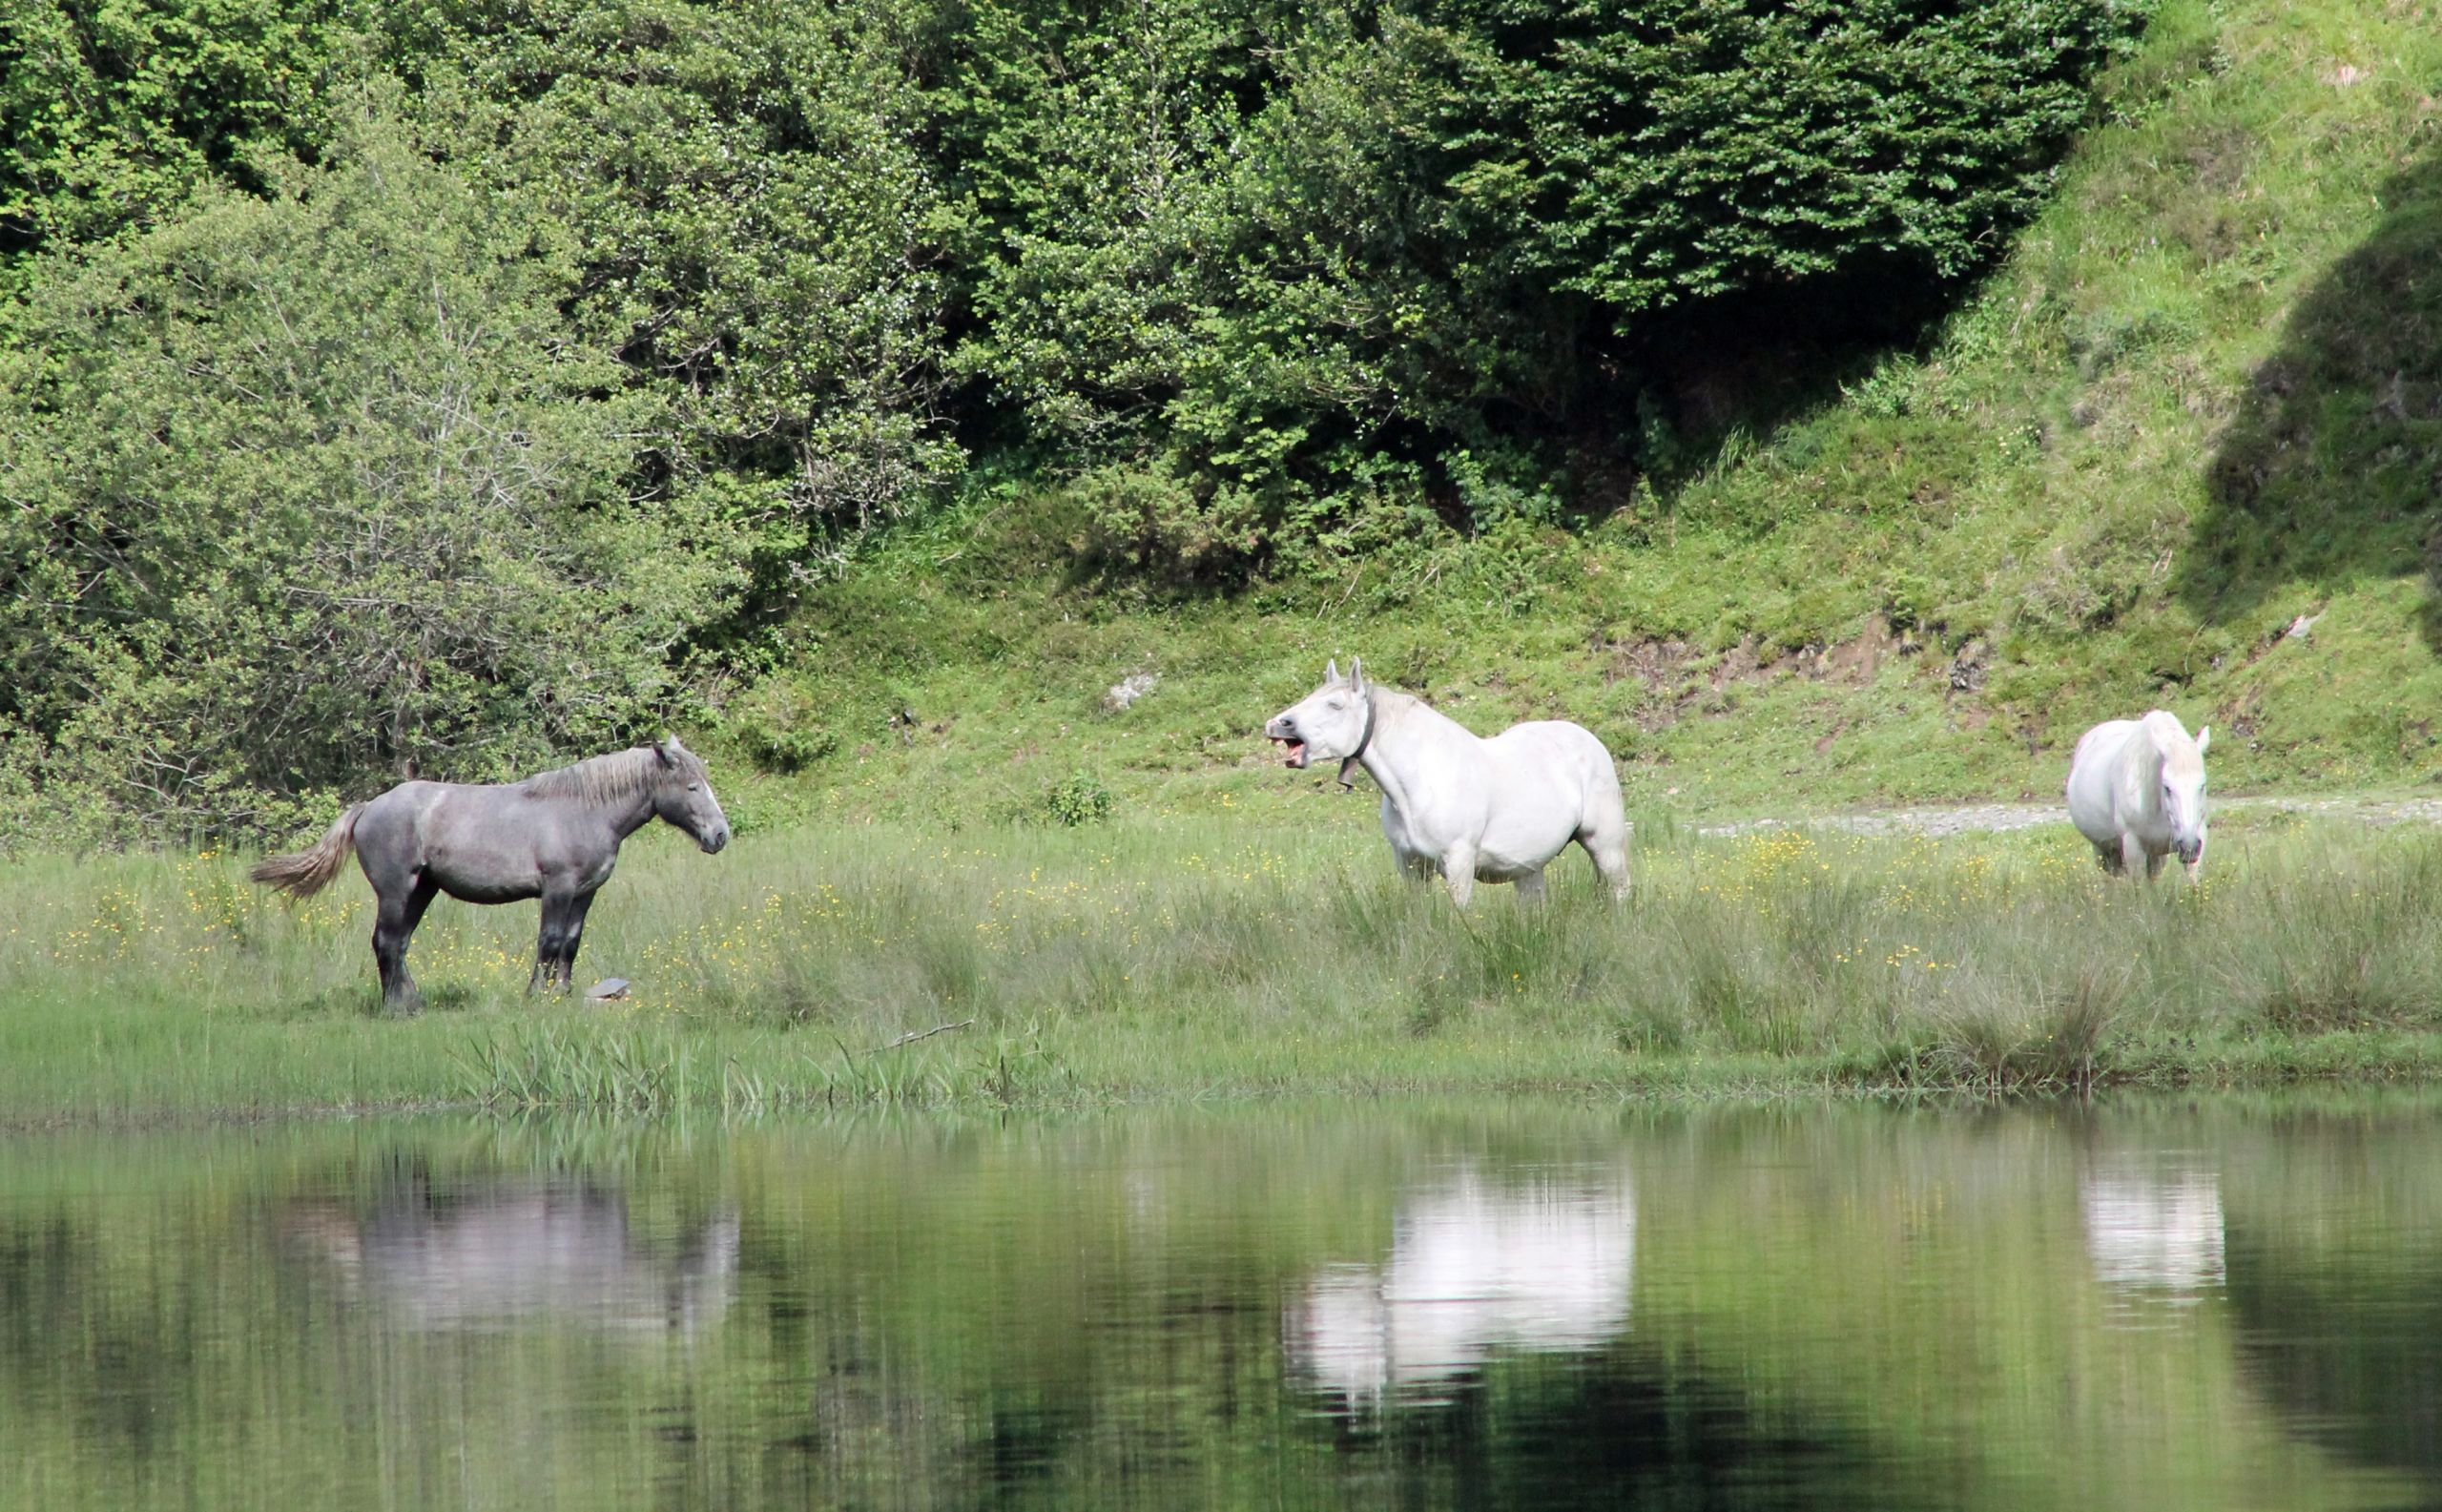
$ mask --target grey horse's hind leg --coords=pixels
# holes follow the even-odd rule
[[[573,963],[579,948],[587,916],[594,894],[587,893],[573,900],[569,913],[565,922],[559,959],[559,979],[562,989],[573,989]]]
[[[558,987],[564,989],[572,987],[572,965],[593,893],[574,895],[545,894],[541,902],[541,918],[535,963],[529,978],[529,989]]]
[[[2120,844],[2116,841],[2109,844],[2096,843],[2095,849],[2099,865],[2107,874],[2117,875],[2124,871],[2123,860]]]
[[[421,994],[407,970],[404,960],[410,939],[439,889],[423,872],[410,873],[405,891],[379,896],[373,945],[385,1005],[397,1010],[412,1012],[422,1005]]]

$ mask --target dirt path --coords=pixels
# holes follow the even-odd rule
[[[1748,834],[1783,827],[1823,829],[1875,836],[1910,835],[1947,836],[1973,833],[1997,833],[2068,822],[2064,806],[2059,803],[2005,803],[1907,809],[1816,817],[1793,822],[1770,818],[1700,827],[1699,833],[1713,836]],[[2294,798],[2263,797],[2218,799],[2212,805],[2213,814],[2281,812],[2351,819],[2370,825],[2442,824],[2442,797],[2417,797],[2390,795],[2339,795]]]

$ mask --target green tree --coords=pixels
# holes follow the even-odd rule
[[[359,37],[335,0],[14,0],[0,16],[0,281],[12,262],[41,245],[83,241],[149,220],[203,182],[229,181],[260,190],[269,165],[312,150],[328,133],[327,85],[352,69]]]
[[[506,0],[451,11],[445,31],[394,41],[403,57],[424,57],[420,114],[425,144],[477,182],[516,196],[565,228],[580,279],[567,306],[581,329],[643,374],[672,383],[690,454],[722,479],[732,515],[754,528],[767,591],[846,535],[893,520],[928,496],[962,459],[938,425],[942,312],[941,200],[918,139],[925,107],[913,68],[922,8],[873,0],[829,7],[654,0]]]
[[[732,600],[738,548],[686,484],[670,399],[575,331],[560,309],[580,288],[577,267],[519,197],[478,191],[407,148],[378,115],[348,128],[327,168],[295,171],[269,200],[210,188],[156,231],[47,261],[28,301],[10,314],[0,392],[0,716],[17,754],[148,823],[242,823],[250,808],[235,795],[355,784],[372,771],[500,775],[634,731],[671,703],[677,652]]]
[[[1476,519],[1542,507],[1547,445],[1595,442],[1632,463],[1642,341],[1666,309],[1682,342],[1703,345],[1703,309],[1733,314],[1737,299],[1859,273],[1917,284],[1971,272],[2038,200],[2066,135],[2083,115],[2089,74],[2134,28],[2136,10],[2112,0],[1935,5],[1923,0],[1427,0],[1285,11],[1163,1],[1048,8],[985,0],[953,44],[942,135],[981,235],[967,244],[976,321],[960,358],[1035,435],[1098,466],[1127,460],[1165,480],[1128,493],[1173,502],[1124,515],[1178,549],[1214,538],[1260,550],[1298,540],[1335,499],[1385,476],[1445,485]]]

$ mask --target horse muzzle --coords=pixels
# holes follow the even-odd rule
[[[698,839],[700,849],[706,854],[716,854],[727,846],[732,837],[732,832],[725,826]]]
[[[1306,743],[1296,733],[1294,725],[1284,718],[1276,718],[1266,725],[1265,737],[1285,747],[1285,765],[1293,769],[1300,769],[1310,764]]]

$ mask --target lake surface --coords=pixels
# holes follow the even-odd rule
[[[1923,1111],[1858,1108],[1676,1112],[1541,1105],[1268,1107],[1001,1122],[876,1120],[744,1127],[405,1121],[0,1139],[0,1503],[22,1507],[1679,1507],[2277,1508],[2442,1505],[2442,1108],[2430,1101],[2325,1101]]]

